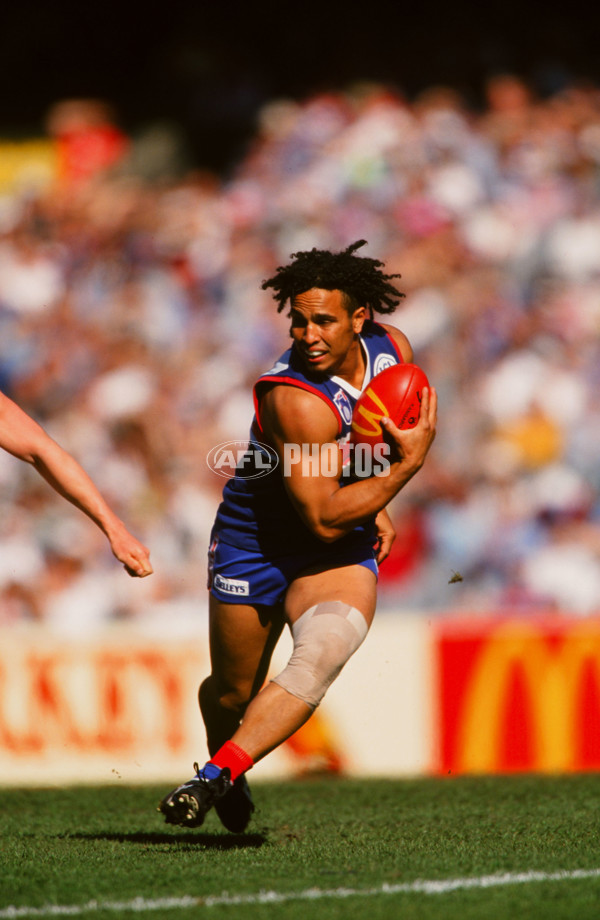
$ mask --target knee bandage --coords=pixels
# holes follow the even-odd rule
[[[351,656],[358,648],[368,632],[368,626],[364,616],[359,610],[339,601],[331,601],[318,604],[305,611],[291,627],[294,646],[292,655],[286,667],[273,681],[288,692],[306,703],[313,709],[317,707],[328,688]]]

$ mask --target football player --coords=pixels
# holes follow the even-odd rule
[[[280,311],[289,303],[292,345],[270,370],[260,377],[254,389],[256,411],[246,459],[225,487],[213,529],[209,555],[211,673],[200,686],[199,701],[206,729],[210,760],[192,779],[169,793],[158,806],[168,823],[197,828],[213,804],[224,826],[235,833],[245,830],[254,809],[245,775],[250,767],[292,735],[310,716],[341,669],[366,636],[375,611],[377,567],[389,552],[395,532],[384,508],[422,466],[435,436],[437,400],[433,387],[423,391],[419,422],[411,430],[399,430],[389,418],[381,421],[396,450],[384,475],[344,479],[341,452],[337,471],[302,462],[304,450],[342,445],[349,440],[354,404],[373,376],[388,366],[413,360],[413,352],[405,335],[395,327],[373,321],[374,313],[392,313],[401,296],[379,261],[355,254],[365,241],[359,241],[338,254],[316,249],[294,254],[290,263],[262,285],[273,289]],[[286,622],[292,631],[293,651],[286,668],[263,687],[273,649]]]

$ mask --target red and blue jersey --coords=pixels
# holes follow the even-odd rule
[[[238,548],[261,552],[270,556],[283,556],[301,552],[310,552],[320,546],[325,556],[330,545],[338,553],[344,546],[353,547],[366,541],[374,542],[375,534],[372,521],[359,526],[333,544],[325,544],[304,523],[293,505],[285,486],[281,463],[267,475],[258,475],[250,462],[241,465],[233,478],[227,482],[215,521],[214,532],[220,540]],[[366,366],[362,389],[358,390],[345,380],[334,375],[325,377],[308,373],[292,345],[273,366],[259,378],[254,387],[255,419],[252,426],[249,450],[254,457],[265,453],[265,464],[268,464],[269,447],[261,442],[260,400],[264,390],[274,385],[295,386],[315,394],[330,406],[338,422],[338,443],[344,443],[349,438],[354,407],[362,391],[374,376],[388,367],[402,362],[403,358],[396,343],[381,325],[369,320],[364,324],[360,339]]]

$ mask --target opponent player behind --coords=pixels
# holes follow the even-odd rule
[[[0,447],[19,459],[32,464],[53,489],[86,514],[106,535],[113,553],[132,577],[145,577],[153,572],[148,549],[130,534],[123,523],[110,508],[90,478],[72,456],[61,447],[31,418],[4,394],[0,392]]]
[[[393,364],[412,361],[412,350],[404,334],[394,327],[373,322],[373,313],[392,313],[402,295],[390,281],[399,275],[384,275],[381,262],[354,254],[366,241],[359,241],[340,253],[315,250],[293,254],[291,263],[262,285],[273,290],[280,311],[289,303],[293,345],[255,385],[256,414],[251,429],[249,461],[263,450],[276,451],[280,461],[275,471],[256,479],[250,462],[239,465],[235,478],[227,483],[215,520],[209,556],[211,675],[201,684],[199,698],[211,760],[190,781],[172,791],[158,806],[168,823],[197,828],[213,804],[225,828],[240,833],[247,825],[254,807],[244,773],[301,727],[318,705],[332,681],[365,638],[375,612],[377,566],[388,554],[395,534],[384,508],[421,467],[436,434],[436,390],[423,390],[420,418],[415,428],[401,431],[389,420],[381,420],[397,451],[384,475],[345,481],[313,466],[307,476],[302,464],[284,464],[291,445],[332,445],[348,441],[354,404],[374,374]],[[293,640],[293,654],[282,672],[263,687],[271,656],[285,622],[289,624]]]

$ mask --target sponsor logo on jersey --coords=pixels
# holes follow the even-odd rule
[[[352,420],[352,406],[348,397],[344,391],[340,388],[338,389],[333,398],[333,401],[339,412],[343,420],[346,424],[350,424]]]
[[[214,578],[213,586],[222,592],[239,596],[249,596],[249,582],[245,580],[241,580],[226,578],[217,573]]]
[[[381,353],[376,357],[374,364],[373,375],[376,375],[389,367],[397,365],[399,360],[393,355],[388,353]]]

